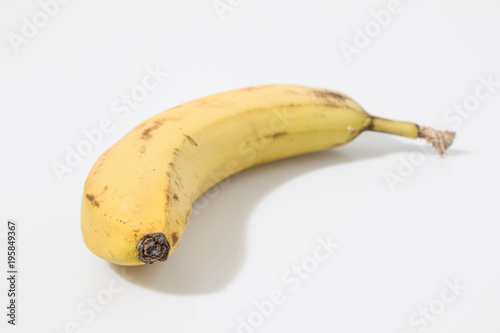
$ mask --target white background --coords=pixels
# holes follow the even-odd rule
[[[6,325],[7,283],[0,278],[1,331],[15,332],[237,332],[240,318],[250,325],[239,332],[500,332],[500,298],[499,127],[500,85],[494,86],[486,98],[480,77],[500,82],[500,3],[495,0],[401,1],[398,10],[382,28],[371,13],[387,10],[389,1],[232,1],[232,10],[219,15],[212,1],[71,1],[63,6],[17,48],[10,40],[35,16],[43,24],[42,6],[36,1],[0,1],[0,143],[2,160],[0,166],[0,231],[6,233],[7,218],[18,220],[18,327]],[[377,133],[365,133],[344,147],[256,167],[230,178],[229,186],[219,189],[206,208],[193,215],[179,249],[167,262],[127,269],[114,266],[93,255],[82,242],[79,220],[82,186],[89,169],[100,154],[141,121],[165,109],[205,95],[246,86],[272,83],[291,83],[334,89],[347,93],[373,114],[459,132],[454,144],[444,159],[428,149],[427,144]],[[68,147],[74,149],[85,138],[81,131],[95,129],[103,118],[112,119],[115,128],[59,182],[53,170],[53,162],[64,163]],[[113,110],[114,102],[142,83],[149,67],[170,74],[123,120]],[[309,267],[309,278],[301,278],[299,287],[285,278],[293,265],[312,265],[318,238],[329,238],[340,245],[324,262]],[[268,306],[271,292],[285,293],[270,315],[262,315],[254,302]],[[340,45],[352,44],[359,52],[346,58]],[[3,234],[0,263],[5,268],[7,246]],[[372,28],[369,39],[363,41],[359,31]],[[469,103],[461,115],[452,108]],[[391,187],[386,177],[400,177]],[[454,294],[447,284],[460,284]],[[481,101],[475,97],[476,89],[483,93]],[[421,312],[430,309],[426,318]]]

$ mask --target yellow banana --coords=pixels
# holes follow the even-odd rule
[[[371,116],[349,97],[337,91],[293,85],[264,85],[225,92],[195,100],[162,112],[141,123],[101,155],[90,171],[84,186],[81,210],[81,226],[84,242],[90,250],[101,258],[120,265],[137,265],[166,260],[177,248],[190,217],[192,204],[202,193],[221,180],[241,170],[259,164],[292,156],[343,145],[365,130],[389,133],[411,138],[423,137],[432,143],[441,155],[452,142],[455,133],[438,131],[408,122],[394,121]]]

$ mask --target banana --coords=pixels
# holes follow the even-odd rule
[[[252,166],[289,157],[339,146],[349,142],[366,130],[389,133],[414,139],[419,137],[428,139],[441,155],[453,141],[454,133],[435,130],[408,122],[390,120],[371,116],[351,98],[337,91],[293,85],[278,84],[251,87],[225,92],[202,98],[180,105],[156,115],[138,125],[101,155],[91,169],[84,185],[81,209],[81,230],[85,244],[97,256],[117,264],[131,266],[164,261],[177,249],[190,217],[192,204],[197,198],[216,183],[237,172]]]

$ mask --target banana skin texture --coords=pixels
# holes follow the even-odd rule
[[[250,87],[221,93],[197,99],[162,112],[141,123],[102,154],[91,169],[84,185],[81,209],[81,230],[85,244],[96,255],[112,263],[128,266],[147,264],[165,260],[176,251],[190,217],[192,204],[203,193],[218,182],[235,173],[252,166],[289,157],[339,146],[349,142],[366,129],[413,138],[422,137],[431,142],[441,155],[452,142],[455,133],[438,131],[408,122],[389,120],[371,116],[351,98],[342,93],[326,89],[283,84]]]

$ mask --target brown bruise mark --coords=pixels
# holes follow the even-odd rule
[[[268,138],[273,139],[280,138],[278,137],[284,136],[288,134],[288,132],[284,131],[279,131],[281,132],[272,133],[274,134],[265,135],[264,138]]]
[[[190,143],[196,146],[198,146],[198,145],[194,140],[193,138],[188,135],[184,134],[183,134],[188,140]]]
[[[146,140],[150,138],[151,138],[151,134],[150,133],[155,129],[154,125],[153,127],[150,127],[146,129],[142,132],[141,139]]]
[[[326,101],[328,101],[328,104],[335,104],[337,105],[341,103],[345,105],[347,100],[347,97],[339,93],[326,89],[317,90],[319,89],[313,91],[316,97],[320,98]]]
[[[172,191],[170,187],[169,187],[165,189],[166,203],[167,207],[168,206],[171,200],[172,196]]]
[[[86,197],[92,204],[93,205],[97,207],[99,207],[99,203],[96,199],[95,201],[95,196],[91,194],[86,194]]]
[[[179,199],[176,193],[175,195],[174,193],[173,198],[174,200],[178,201]]]
[[[169,162],[169,166],[173,169],[175,169],[175,164],[173,162]]]
[[[166,189],[165,192],[165,198],[166,198],[164,206],[164,216],[167,217],[169,212],[170,206],[170,197],[168,189]]]
[[[144,140],[149,140],[152,136],[152,132],[158,129],[163,125],[164,121],[165,120],[155,120],[152,126],[151,126],[147,128],[142,132],[141,139]]]
[[[172,244],[174,247],[175,243],[176,245],[179,239],[178,233],[177,232],[173,232],[172,235]]]
[[[150,132],[153,131],[154,128],[152,127],[150,128],[149,128],[143,131],[142,134],[141,138],[144,140],[148,139],[152,136],[150,136]]]
[[[339,93],[329,90],[326,89],[322,90],[314,90],[314,94],[318,97],[323,98],[333,98],[343,100],[347,99],[346,98],[346,97]]]

